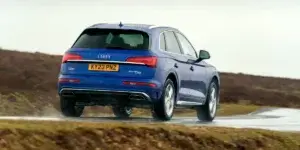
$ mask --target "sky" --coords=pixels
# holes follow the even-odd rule
[[[206,62],[215,66],[221,71],[271,76],[295,78],[300,78],[300,43],[299,39],[300,33],[300,0],[225,0],[152,0],[145,1],[137,0],[81,0],[0,0],[0,47],[14,50],[35,52],[36,51],[52,54],[62,54],[72,45],[74,41],[85,28],[96,23],[118,23],[121,21],[124,23],[138,23],[171,26],[176,28],[183,32],[192,43],[197,50],[204,49],[210,52],[212,58]]]

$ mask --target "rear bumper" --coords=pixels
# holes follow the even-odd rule
[[[58,84],[58,94],[62,97],[69,97],[78,101],[82,101],[81,103],[85,105],[100,105],[107,106],[105,105],[124,104],[129,104],[129,103],[133,105],[138,104],[146,104],[153,103],[159,100],[162,92],[161,88],[163,86],[161,82],[153,78],[149,79],[145,78],[124,78],[108,76],[94,76],[72,75],[64,75],[60,74]],[[157,86],[154,87],[146,85],[139,85],[125,84],[124,81],[137,82],[149,83],[153,83]],[[60,80],[63,79],[72,79],[72,81],[68,80]]]
[[[85,89],[80,89],[66,88],[62,88],[59,93],[60,93],[60,96],[66,97],[70,97],[82,94],[86,94],[88,96],[97,95],[110,96],[114,97],[115,96],[124,96],[129,98],[130,99],[136,99],[143,100],[151,102],[151,99],[149,95],[144,92],[126,91],[119,91],[107,90]]]
[[[156,98],[151,98],[151,97],[148,93],[139,91],[117,90],[92,89],[76,88],[63,88],[59,91],[59,95],[64,98],[69,98],[76,101],[76,105],[89,106],[99,105],[100,106],[119,105],[123,105],[135,107],[147,107],[152,106],[152,105]]]

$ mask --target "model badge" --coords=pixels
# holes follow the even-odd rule
[[[76,69],[73,67],[68,67],[69,72],[70,71],[74,71]]]
[[[132,73],[133,73],[137,75],[141,75],[141,72],[140,71],[130,70],[127,72]]]

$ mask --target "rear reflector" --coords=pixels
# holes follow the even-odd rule
[[[69,60],[80,60],[83,58],[79,55],[70,53],[65,53],[65,54],[62,59],[62,63],[64,63],[68,61]]]
[[[126,85],[141,86],[145,86],[154,87],[152,88],[156,87],[156,84],[152,83],[142,82],[126,81],[123,81],[123,84]]]
[[[127,62],[142,63],[150,67],[155,68],[157,63],[157,57],[153,56],[147,56],[143,57],[130,57],[126,60]]]
[[[81,81],[78,79],[64,78],[59,78],[59,83],[78,83]]]

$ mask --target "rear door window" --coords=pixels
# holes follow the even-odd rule
[[[181,51],[178,43],[174,33],[171,31],[166,31],[168,32],[164,32],[166,45],[166,51],[179,54],[183,53]]]
[[[159,40],[160,44],[159,42],[160,49],[165,51],[166,50],[165,37],[164,33],[162,33],[162,35],[161,33],[159,39],[160,41]]]
[[[147,33],[141,31],[133,30],[110,29],[109,29],[87,29],[81,34],[72,47],[73,48],[96,48],[117,49],[124,49],[143,50],[148,50],[149,48],[149,37]]]

